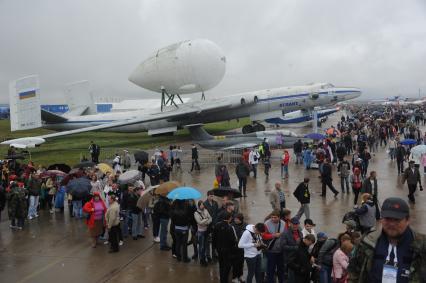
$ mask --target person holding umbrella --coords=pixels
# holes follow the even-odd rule
[[[97,239],[101,234],[103,234],[105,215],[107,209],[105,204],[101,198],[99,192],[94,192],[92,199],[84,205],[83,210],[84,212],[89,214],[88,219],[87,217],[86,223],[89,229],[90,236],[92,239],[92,247],[96,249]]]

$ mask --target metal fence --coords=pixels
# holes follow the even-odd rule
[[[241,150],[221,151],[216,151],[203,149],[198,148],[199,163],[207,165],[215,164],[217,162],[217,158],[221,156],[224,163],[231,164],[237,164],[241,156],[242,152]],[[135,162],[133,154],[137,151],[139,151],[142,149],[132,148],[101,148],[99,159],[102,163],[103,162],[111,163],[115,156],[115,154],[124,155],[124,150],[129,151],[132,159],[132,163]],[[181,157],[182,155],[181,161],[184,165],[192,162],[192,151],[186,149],[182,151]],[[87,152],[79,152],[80,160],[84,157],[90,159],[90,154]],[[142,150],[148,153],[150,157],[154,155],[155,150]],[[170,151],[167,148],[166,152],[169,157]]]

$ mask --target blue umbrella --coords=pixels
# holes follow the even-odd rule
[[[303,137],[308,138],[315,140],[321,140],[326,138],[326,136],[322,134],[318,133],[312,133],[308,134]]]
[[[198,199],[202,197],[201,193],[197,190],[193,188],[189,187],[178,187],[170,192],[169,194],[168,192],[167,198],[174,200],[177,199],[183,200],[192,199]]]
[[[413,139],[405,139],[399,143],[403,144],[401,145],[410,145],[417,144],[417,141]]]

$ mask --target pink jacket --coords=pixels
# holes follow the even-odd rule
[[[333,258],[333,267],[332,276],[337,279],[341,278],[344,273],[346,272],[349,262],[349,258],[340,248],[334,253]]]

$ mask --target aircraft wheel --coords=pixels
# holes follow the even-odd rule
[[[253,126],[253,130],[256,132],[263,131],[265,131],[265,126],[261,124],[257,124]]]
[[[243,125],[242,132],[244,134],[252,133],[254,131],[252,126],[250,125],[245,125],[244,127]]]

